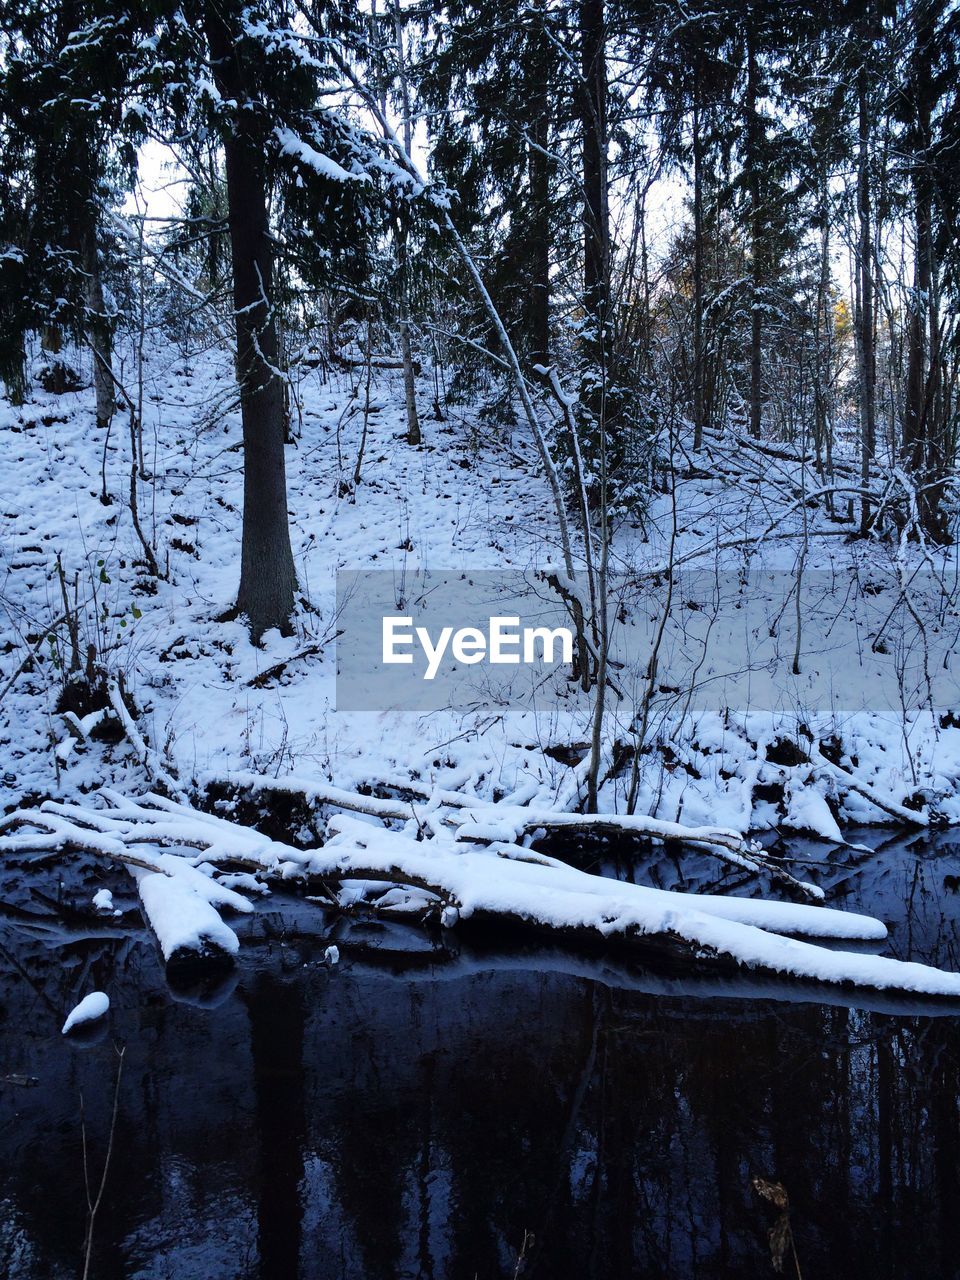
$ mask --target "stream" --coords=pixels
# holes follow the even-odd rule
[[[592,950],[572,951],[523,940],[427,933],[409,926],[327,918],[308,903],[273,896],[237,923],[243,947],[235,969],[170,989],[156,948],[118,874],[83,858],[69,871],[48,859],[0,873],[0,1276],[29,1280],[81,1276],[87,1218],[82,1130],[94,1198],[108,1145],[120,1047],[124,1049],[111,1157],[93,1236],[90,1278],[167,1280],[461,1278],[773,1277],[767,1234],[778,1214],[752,1187],[757,1176],[784,1184],[801,1275],[936,1280],[960,1275],[960,1023],[957,1008],[689,968]],[[878,915],[892,928],[885,953],[960,969],[960,832],[906,840],[869,830],[850,835],[877,847],[870,857],[793,840],[789,857],[814,860],[830,904]],[[756,889],[702,856],[613,857],[607,846],[592,867],[666,887]],[[83,1043],[60,1036],[62,1021],[79,997],[97,987],[111,996],[106,1023]],[[109,883],[123,916],[94,919],[85,908],[95,891]],[[331,940],[341,949],[339,965],[323,959]],[[789,1251],[783,1274],[797,1274]]]

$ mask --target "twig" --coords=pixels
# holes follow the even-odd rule
[[[178,784],[164,768],[157,753],[147,745],[129,712],[124,702],[118,684],[114,681],[109,681],[108,690],[111,705],[119,720],[126,736],[134,748],[140,762],[149,778],[160,785],[173,797],[182,801],[185,797]]]
[[[96,1216],[101,1204],[107,1180],[113,1149],[118,1111],[119,1095],[125,1051],[125,1045],[118,1050],[119,1059],[114,1092],[113,1106],[107,1151],[105,1157],[99,1186],[95,1200],[91,1200],[86,1133],[83,1111],[83,1098],[81,1093],[80,1098],[84,1180],[88,1210],[88,1223],[85,1241],[84,1264],[81,1280],[88,1280],[93,1246],[93,1234]]]

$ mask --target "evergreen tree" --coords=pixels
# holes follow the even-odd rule
[[[56,4],[4,4],[0,9],[3,48],[0,60],[0,129],[5,143],[0,168],[0,224],[5,243],[0,265],[0,284],[4,321],[0,344],[0,364],[5,381],[21,396],[25,382],[25,346],[28,333],[42,331],[51,358],[50,389],[63,390],[64,366],[59,356],[65,336],[87,341],[92,349],[98,423],[105,426],[113,411],[113,387],[110,352],[115,318],[104,291],[102,262],[107,242],[101,214],[117,183],[129,179],[134,154],[124,106],[131,59],[132,20],[124,14],[116,15],[98,0],[62,0]]]

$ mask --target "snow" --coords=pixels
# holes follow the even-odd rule
[[[80,1001],[68,1015],[63,1025],[61,1034],[65,1035],[75,1028],[104,1017],[110,1008],[110,999],[103,991],[93,991]]]
[[[274,133],[280,145],[281,154],[291,155],[321,176],[337,182],[349,182],[354,181],[369,182],[369,176],[364,173],[350,173],[339,165],[329,157],[319,152],[288,128],[275,128]]]
[[[339,948],[335,945],[331,945],[326,948],[324,952],[324,960],[326,964],[332,967],[337,965],[340,960],[340,953]]]
[[[197,954],[211,949],[235,956],[239,950],[239,941],[236,935],[224,922],[208,900],[181,883],[180,878],[131,868],[131,873],[136,881],[144,913],[159,942],[164,959],[168,961],[180,952]]]
[[[780,934],[807,934],[814,937],[882,940],[887,932],[881,922],[866,917],[822,908],[751,899],[679,894],[605,879],[553,863],[545,877],[542,864],[497,858],[497,847],[481,852],[463,850],[447,857],[396,833],[375,830],[348,817],[340,817],[332,824],[338,833],[314,858],[313,867],[329,874],[362,857],[365,865],[441,883],[445,892],[458,900],[461,920],[481,912],[516,917],[549,930],[586,930],[607,938],[617,935],[672,936],[748,968],[763,968],[792,978],[960,998],[960,974],[878,956],[830,950]]]
[[[504,444],[489,433],[478,435],[468,414],[444,424],[424,418],[429,452],[408,449],[403,442],[402,392],[397,374],[378,369],[374,389],[383,410],[371,419],[362,482],[356,494],[339,492],[352,469],[362,423],[350,410],[351,378],[301,370],[296,375],[303,436],[288,454],[291,520],[299,577],[318,613],[299,615],[294,637],[268,636],[265,651],[252,648],[241,624],[214,621],[231,602],[238,565],[242,479],[229,449],[239,441],[239,417],[230,409],[212,427],[208,406],[224,402],[233,387],[229,359],[215,355],[184,362],[158,342],[147,347],[145,431],[158,442],[156,504],[158,545],[170,555],[170,579],[147,596],[137,588],[137,544],[121,499],[127,483],[124,434],[114,432],[106,451],[110,509],[98,503],[101,435],[92,428],[89,391],[56,398],[39,391],[21,412],[0,402],[0,509],[10,514],[5,593],[18,610],[52,619],[57,605],[56,552],[90,601],[83,629],[92,636],[103,605],[112,621],[105,659],[112,668],[132,667],[132,691],[143,711],[140,728],[151,745],[167,743],[182,777],[249,770],[320,781],[345,789],[371,778],[419,775],[444,786],[446,775],[481,779],[464,790],[538,786],[543,805],[552,805],[570,777],[567,766],[542,755],[539,748],[588,739],[590,700],[558,680],[562,695],[496,707],[497,732],[482,731],[486,708],[442,710],[411,719],[398,711],[337,712],[332,633],[337,629],[333,574],[337,568],[380,569],[411,587],[424,566],[544,573],[554,564],[555,523],[524,432],[514,427]],[[759,742],[797,734],[797,709],[724,716],[706,708],[686,718],[663,697],[655,733],[674,748],[681,767],[660,769],[655,751],[641,777],[637,812],[664,821],[745,831],[785,821],[822,833],[830,827],[823,806],[793,800],[800,790],[830,799],[838,825],[854,819],[924,823],[924,815],[903,805],[919,784],[929,786],[942,815],[960,814],[960,729],[940,727],[922,707],[909,710],[906,734],[901,717],[858,712],[835,718],[828,710],[811,726],[821,740],[841,738],[843,776],[826,760],[793,787],[791,772],[757,759]],[[0,709],[0,775],[9,773],[7,804],[28,792],[73,794],[103,779],[104,762],[82,734],[64,762],[51,759],[45,726],[34,714],[37,696],[53,704],[58,674],[45,661],[35,677],[18,681]],[[685,486],[678,557],[692,556],[773,522],[759,480],[756,492],[720,492],[707,481]],[[648,572],[663,556],[656,534],[647,545],[628,529],[618,532],[618,551],[625,567]],[[857,570],[859,551],[830,543],[819,550],[818,572]],[[625,707],[610,706],[607,737],[622,737],[638,680],[633,672],[618,677],[628,693]],[[756,554],[776,573],[788,569],[793,550],[771,538]],[[752,791],[786,783],[788,792],[778,814]],[[600,799],[605,810],[623,807],[623,783],[613,782]],[[266,669],[287,660],[283,676],[259,689],[249,683]],[[1,642],[23,653],[17,628],[0,619]],[[120,751],[115,777],[124,782],[131,764]],[[782,518],[776,533],[790,533],[791,518]],[[335,462],[339,435],[343,469]],[[100,559],[109,583],[98,580]]]
[[[98,742],[103,711],[60,717],[55,711],[68,637],[55,623],[61,608],[56,556],[81,598],[81,644],[94,643],[112,678],[124,673],[143,742],[186,795],[227,779],[270,802],[270,790],[303,796],[317,812],[301,843],[326,849],[299,848],[173,805],[148,821],[131,806],[119,828],[86,835],[113,853],[133,852],[148,865],[131,871],[164,955],[212,946],[235,955],[238,942],[220,912],[246,911],[265,880],[394,865],[441,883],[449,899],[403,884],[384,905],[413,919],[433,910],[444,924],[501,908],[545,929],[586,928],[602,936],[665,932],[742,964],[827,981],[955,995],[953,978],[879,957],[836,953],[790,937],[884,940],[881,923],[821,908],[730,897],[689,898],[520,861],[539,827],[594,826],[601,830],[615,812],[623,835],[696,839],[750,868],[745,833],[788,827],[842,846],[846,824],[960,822],[960,731],[916,699],[902,710],[866,705],[744,702],[726,711],[657,691],[632,815],[625,814],[626,776],[614,776],[600,789],[599,815],[584,822],[585,770],[563,752],[590,739],[593,701],[559,674],[537,691],[408,713],[393,708],[337,710],[335,571],[383,571],[409,599],[432,567],[459,573],[516,571],[540,583],[557,565],[559,531],[526,427],[480,424],[472,410],[453,407],[443,423],[428,416],[429,388],[420,388],[426,448],[406,447],[400,375],[376,368],[361,483],[351,481],[363,428],[353,373],[293,369],[296,446],[287,450],[292,535],[299,582],[312,607],[296,615],[293,636],[267,635],[263,650],[251,646],[242,621],[219,622],[236,593],[242,501],[239,418],[229,351],[192,354],[150,335],[145,366],[145,438],[156,443],[155,480],[141,494],[168,579],[146,583],[125,502],[130,470],[124,431],[97,432],[90,388],[56,398],[36,388],[22,410],[0,401],[0,509],[6,521],[0,688],[33,646],[24,618],[50,629],[61,652],[56,664],[46,641],[0,702],[0,789],[9,808],[31,795],[58,797],[42,847],[68,849],[74,835],[70,805],[85,809],[104,782],[129,796],[150,786],[134,748]],[[799,464],[767,460],[752,478],[744,463],[734,484],[714,478],[681,481],[676,560],[736,575],[746,555],[767,574],[791,573],[804,516],[793,498]],[[860,642],[898,597],[896,552],[832,538],[810,544],[808,569],[835,578],[845,644]],[[663,599],[653,575],[668,564],[668,502],[653,494],[644,528],[617,530],[619,574],[638,584],[618,643],[626,653]],[[609,698],[603,740],[625,743],[644,680],[645,651],[616,673],[626,698]],[[334,164],[293,134],[277,140],[303,164]],[[695,639],[700,613],[678,612],[674,652]],[[795,764],[769,759],[781,737],[796,743],[806,758]],[[710,438],[710,457],[720,466],[729,442]],[[101,455],[113,503],[99,502]],[[719,657],[744,660],[730,633]],[[358,786],[364,790],[364,814],[336,812],[356,802]],[[0,838],[22,851],[31,838],[19,832]],[[192,844],[199,823],[206,824],[207,846]],[[866,580],[878,581],[877,595],[857,591]],[[335,165],[328,177],[357,179]],[[564,587],[582,592],[563,570]]]
[[[94,895],[92,901],[93,905],[98,911],[111,912],[114,910],[113,896],[109,889],[104,888],[97,891]]]
[[[842,833],[824,797],[814,788],[804,785],[798,787],[791,785],[783,825],[789,829],[809,832],[827,841],[841,845],[845,843]]]

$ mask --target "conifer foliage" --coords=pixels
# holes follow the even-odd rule
[[[107,429],[122,394],[113,348],[137,326],[137,287],[161,287],[155,263],[175,260],[233,335],[243,432],[244,508],[237,605],[255,639],[289,625],[300,600],[287,520],[285,455],[291,444],[291,360],[351,363],[375,352],[403,367],[409,447],[419,448],[452,402],[469,394],[487,403],[492,431],[534,412],[545,422],[546,454],[586,538],[609,535],[608,514],[640,508],[688,426],[694,454],[712,432],[789,444],[812,457],[825,487],[835,479],[838,454],[853,455],[859,478],[855,533],[868,538],[904,530],[942,544],[953,539],[960,351],[958,347],[958,12],[947,0],[832,0],[820,5],[650,0],[394,0],[362,6],[306,0],[202,0],[120,7],[107,0],[0,0],[0,374],[15,405],[36,377],[55,393],[88,375],[96,424]],[[174,215],[140,215],[139,250],[131,233],[131,191],[159,153],[189,178],[190,200]],[[882,473],[901,476],[902,499],[878,504],[873,497]]]

